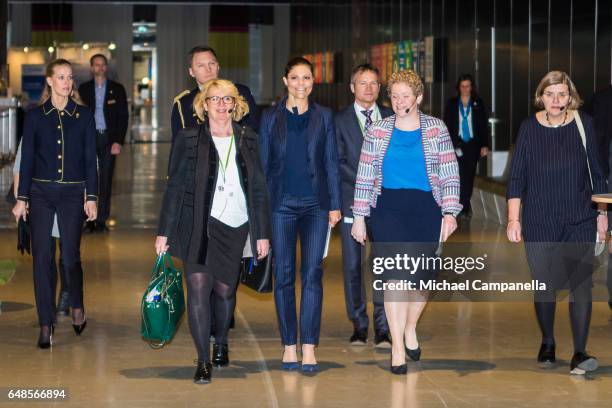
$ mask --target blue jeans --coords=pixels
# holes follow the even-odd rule
[[[283,198],[279,208],[272,213],[272,242],[274,257],[274,287],[275,301],[282,342],[285,345],[297,345],[297,322],[295,296],[296,254],[297,237],[299,233],[301,247],[301,278],[302,286],[300,308],[300,339],[302,344],[318,344],[320,328],[323,290],[322,285],[322,263],[328,227],[328,211],[320,209],[317,198],[307,198],[288,195]]]

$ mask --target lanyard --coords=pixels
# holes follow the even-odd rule
[[[221,162],[221,167],[220,167],[222,172],[223,184],[225,184],[226,178],[226,174],[227,168],[229,164],[229,159],[230,155],[234,142],[234,134],[232,133],[230,141],[230,145],[228,151],[226,155],[225,163],[224,164],[222,159]]]

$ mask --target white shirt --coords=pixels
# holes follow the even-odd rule
[[[472,123],[473,121],[472,117],[473,105],[467,117],[470,133],[470,140],[474,138],[474,135]],[[461,113],[461,109],[457,109],[460,111],[458,112],[459,118],[459,126],[458,130],[459,136],[463,141],[462,127],[463,123],[463,117]],[[464,105],[464,112],[466,108]],[[459,103],[463,104],[462,102]]]
[[[229,226],[235,228],[240,226],[248,221],[248,215],[245,195],[240,182],[240,178],[236,161],[236,145],[231,137],[219,137],[213,136],[212,138],[219,156],[219,161],[217,177],[211,212],[211,216]],[[222,166],[226,163],[227,157],[227,169],[223,170]],[[228,152],[231,146],[231,151],[228,159]]]
[[[361,112],[366,109],[361,106],[355,101],[354,107],[361,129],[365,134],[365,128],[366,116]],[[369,108],[369,109],[373,110],[371,117],[373,123],[378,121],[382,119],[380,112],[376,103]]]

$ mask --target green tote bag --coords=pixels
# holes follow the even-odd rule
[[[152,348],[157,349],[162,347],[172,339],[184,312],[185,304],[181,272],[175,269],[170,256],[164,253],[158,257],[153,270],[151,280],[143,296],[141,303],[141,336]]]

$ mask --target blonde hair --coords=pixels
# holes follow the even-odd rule
[[[393,86],[398,83],[405,83],[412,89],[413,93],[416,97],[423,95],[424,91],[424,86],[422,81],[419,75],[414,71],[409,69],[397,71],[392,73],[387,82],[387,91],[389,98],[391,95],[391,91]]]
[[[542,96],[546,88],[553,85],[563,84],[567,85],[569,93],[570,99],[568,106],[568,109],[575,110],[579,108],[583,103],[574,84],[569,75],[562,71],[550,71],[541,80],[535,92],[534,103],[535,106],[540,109],[544,109],[544,104],[542,100]]]
[[[69,66],[72,70],[72,65],[68,60],[62,59],[56,59],[47,64],[45,71],[45,85],[38,104],[43,105],[51,96],[52,92],[51,88],[46,81],[46,78],[49,78],[53,76],[55,72],[55,68],[59,66]],[[80,105],[84,105],[80,97],[80,95],[76,86],[76,81],[73,80],[72,91],[70,96],[72,100],[76,103]]]
[[[235,121],[239,121],[249,113],[249,107],[246,101],[239,93],[237,88],[231,81],[223,79],[213,79],[206,82],[203,86],[201,90],[196,96],[193,103],[194,108],[200,120],[205,120],[206,112],[204,108],[210,89],[214,87],[228,92],[225,96],[230,96],[234,98],[235,104],[232,114],[232,119]]]

